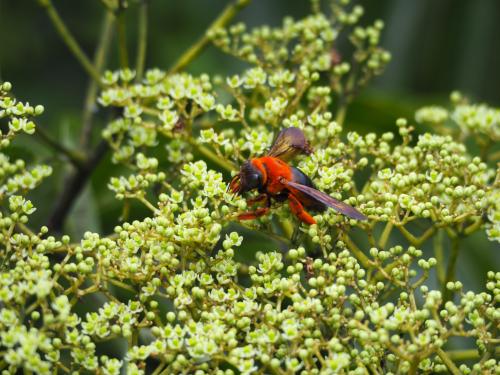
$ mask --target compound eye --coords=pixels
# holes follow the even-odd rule
[[[260,182],[260,176],[257,174],[250,174],[247,181],[248,185],[251,188],[257,188]]]

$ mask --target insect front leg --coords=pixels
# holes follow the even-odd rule
[[[303,222],[309,225],[316,224],[316,222],[312,216],[306,211],[305,210],[302,204],[298,199],[297,197],[290,193],[288,196],[289,201],[289,205],[292,212],[295,215]]]
[[[255,199],[259,198],[258,202],[266,200],[265,201],[266,206],[253,211],[244,212],[238,215],[238,219],[241,220],[251,220],[263,216],[268,213],[270,209],[271,203],[270,197],[266,194],[262,194],[257,197],[253,199]]]
[[[267,195],[268,194],[263,193],[253,198],[247,199],[247,204],[249,205],[253,205],[257,203],[260,203],[267,199],[267,200],[269,199]]]
[[[257,218],[263,216],[269,212],[270,208],[268,207],[263,207],[265,208],[260,208],[254,211],[245,212],[238,215],[238,219],[241,220],[252,220]]]

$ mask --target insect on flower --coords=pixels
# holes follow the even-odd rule
[[[239,220],[249,220],[257,218],[268,213],[271,205],[271,198],[281,203],[288,200],[292,213],[297,216],[299,220],[309,225],[317,223],[314,219],[306,210],[322,212],[329,207],[344,215],[357,220],[364,220],[368,218],[351,206],[335,199],[316,189],[310,178],[298,169],[287,164],[289,160],[299,153],[310,154],[312,151],[302,131],[297,128],[291,127],[281,131],[266,156],[251,159],[244,162],[239,172],[231,181],[229,185],[231,192],[240,195],[256,188],[260,194],[256,197],[248,200],[248,204],[264,203],[264,207],[260,207],[254,211],[245,212],[238,215]]]

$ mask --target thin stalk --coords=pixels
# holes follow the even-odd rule
[[[457,262],[459,253],[459,238],[460,237],[456,236],[451,239],[451,253],[450,258],[447,269],[444,283],[442,286],[443,304],[452,298],[453,294],[451,290],[447,289],[446,284],[451,281],[455,279],[456,267]]]
[[[155,214],[160,211],[151,203],[144,197],[142,196],[138,196],[137,199],[141,202]]]
[[[400,231],[409,242],[414,246],[419,246],[423,243],[435,233],[436,229],[436,227],[432,226],[427,229],[419,238],[415,236],[404,227],[404,225],[399,225],[398,228]]]
[[[445,286],[445,277],[446,279],[444,264],[443,238],[443,230],[438,230],[437,234],[434,238],[434,251],[435,257],[437,261],[436,268],[437,277],[439,284],[441,287]]]
[[[152,374],[153,375],[159,375],[165,367],[167,363],[161,362],[159,366],[156,368]]]
[[[416,245],[418,241],[417,237],[416,237],[403,226],[405,225],[402,225],[398,226],[398,228],[403,235],[412,245],[416,246]]]
[[[436,352],[448,369],[453,375],[459,375],[463,374],[461,372],[447,354],[448,353],[444,352],[441,348],[438,348]]]
[[[129,348],[130,348],[137,345],[139,337],[139,332],[138,330],[134,330],[133,329],[132,334],[129,338],[128,342]]]
[[[349,77],[343,90],[342,95],[340,99],[340,104],[336,114],[335,121],[339,124],[337,125],[343,126],[345,119],[347,111],[347,107],[350,102],[352,98],[352,91],[356,82],[356,77],[357,75],[354,69],[355,68],[354,63]]]
[[[70,373],[70,369],[64,365],[64,364],[59,361],[60,362],[56,362],[56,365],[62,369],[65,373]],[[56,373],[57,375],[57,372]]]
[[[344,235],[343,237],[344,241],[349,249],[366,270],[367,269],[371,267],[369,258],[362,252],[359,248],[351,239],[348,235]]]
[[[120,11],[122,12],[118,15],[117,22],[118,46],[120,65],[122,69],[124,69],[129,67],[128,51],[127,46],[126,30],[125,17],[125,11]]]
[[[281,220],[279,223],[281,228],[283,232],[287,238],[292,239],[294,232],[295,231],[294,226],[291,221],[287,219],[288,220]]]
[[[133,293],[137,293],[137,291],[131,286],[125,283],[118,280],[109,278],[105,278],[104,281],[108,282],[122,289],[124,289]]]
[[[186,140],[193,148],[205,157],[214,163],[225,169],[229,171],[235,170],[237,168],[232,163],[218,156],[205,146],[201,145],[192,138],[191,137]]]
[[[386,245],[393,228],[393,223],[389,221],[386,225],[379,239],[379,241],[378,246],[382,249],[384,249]]]
[[[142,0],[142,1],[139,7],[138,30],[138,41],[136,61],[136,77],[137,81],[141,81],[144,71],[145,62],[146,56],[147,41],[148,21],[148,7],[149,3],[148,0]]]
[[[209,44],[210,40],[207,35],[207,33],[205,33],[198,41],[182,54],[170,70],[170,73],[175,73],[183,69],[200,54],[205,47]],[[209,27],[207,30],[211,30],[224,27],[226,25],[236,16],[238,12],[249,4],[251,0],[235,0],[233,3],[229,4]]]
[[[59,14],[53,5],[51,0],[39,0],[40,5],[45,9],[56,30],[67,46],[84,69],[94,80],[100,84],[100,75],[82,49],[61,18]]]
[[[80,145],[83,149],[87,150],[90,144],[92,133],[92,116],[95,106],[98,89],[98,84],[94,79],[88,85],[82,116],[82,128],[80,138]],[[102,73],[110,46],[113,32],[113,24],[115,17],[111,12],[107,11],[103,20],[99,41],[95,52],[93,64],[99,75]]]
[[[467,350],[457,350],[447,351],[446,353],[449,358],[454,361],[463,361],[477,359],[481,356],[480,355],[477,349],[469,349]]]
[[[466,235],[469,235],[473,233],[479,229],[483,224],[484,223],[482,218],[480,217],[473,223],[464,229],[463,233]]]
[[[432,236],[433,236],[437,229],[435,226],[430,226],[418,239],[418,246],[419,246]]]
[[[376,282],[384,279],[384,277],[386,278],[390,278],[389,274],[390,276],[392,269],[396,267],[398,264],[398,262],[393,262],[382,268],[378,270],[379,272],[374,276],[373,281]]]
[[[24,233],[29,236],[36,236],[36,233],[34,232],[28,227],[24,224],[19,222],[20,223],[17,223],[18,228]]]
[[[337,111],[337,113],[335,119],[338,125],[342,126],[345,120],[347,109],[347,105],[345,104],[341,104],[341,105]]]
[[[415,375],[417,374],[418,366],[420,362],[420,357],[417,356],[411,363],[410,369],[409,369],[408,373],[411,375]]]

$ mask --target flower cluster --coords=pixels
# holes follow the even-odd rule
[[[498,137],[498,109],[466,102],[459,94],[453,94],[453,109],[430,106],[417,110],[415,121],[434,126],[428,133],[398,118],[393,132],[360,134],[349,130],[344,121],[349,100],[388,62],[390,55],[378,45],[383,22],[364,27],[359,24],[363,9],[344,0],[331,0],[331,13],[322,13],[319,1],[313,0],[313,14],[298,21],[286,18],[280,28],[258,27],[250,31],[242,24],[209,30],[208,37],[224,51],[252,64],[247,70],[225,78],[150,70],[139,80],[131,69],[104,72],[98,103],[104,107],[119,108],[101,135],[113,149],[113,162],[124,165],[128,172],[114,172],[107,185],[121,203],[133,201],[149,209],[143,217],[118,223],[111,234],[87,232],[81,238],[53,237],[46,226],[34,231],[28,219],[36,207],[25,195],[52,172],[48,166],[27,167],[24,160],[11,160],[6,149],[18,133],[34,133],[33,117],[44,110],[16,100],[10,93],[10,83],[0,83],[0,119],[3,132],[0,143],[0,369],[8,374],[23,371],[44,374],[89,372],[107,374],[249,374],[253,373],[300,374],[498,373],[498,328],[500,324],[500,271],[488,271],[484,291],[472,291],[454,276],[461,239],[473,234],[500,240],[499,170],[494,171],[494,153],[476,152],[464,140],[469,133],[490,140],[479,145],[488,152]],[[358,208],[369,220],[361,222],[344,217],[332,210],[314,214],[317,225],[300,224],[285,205],[277,202],[266,216],[250,222],[236,223],[236,215],[250,209],[245,198],[227,192],[227,181],[244,159],[265,154],[278,130],[293,126],[303,130],[314,151],[297,159],[296,164],[323,191]],[[336,43],[346,37],[352,45],[352,55],[341,56]],[[252,231],[267,239],[258,246],[252,240]],[[123,348],[123,352],[109,350],[110,345]]]
[[[19,133],[23,132],[30,135],[35,132],[35,124],[32,118],[43,113],[44,109],[40,104],[34,107],[26,103],[19,101],[9,93],[12,87],[11,82],[5,82],[0,85],[0,121],[5,122],[8,131],[5,133],[0,132],[0,149],[4,149],[10,145],[12,139]],[[0,151],[0,200],[19,192],[25,194],[40,184],[43,179],[51,174],[51,168],[45,165],[37,166],[30,169],[26,169],[26,164],[22,159],[12,160],[4,153]]]
[[[463,140],[470,136],[474,137],[483,150],[483,155],[487,158],[494,161],[498,159],[498,153],[494,151],[496,144],[500,138],[500,109],[484,104],[480,104],[470,103],[469,100],[460,93],[456,91],[451,94],[452,108],[448,109],[442,107],[436,106],[423,107],[416,112],[415,117],[416,121],[420,123],[436,126],[436,130],[442,133],[447,133],[454,132],[456,137],[460,137]],[[442,125],[451,125],[447,128]],[[489,157],[492,153],[493,157]]]

